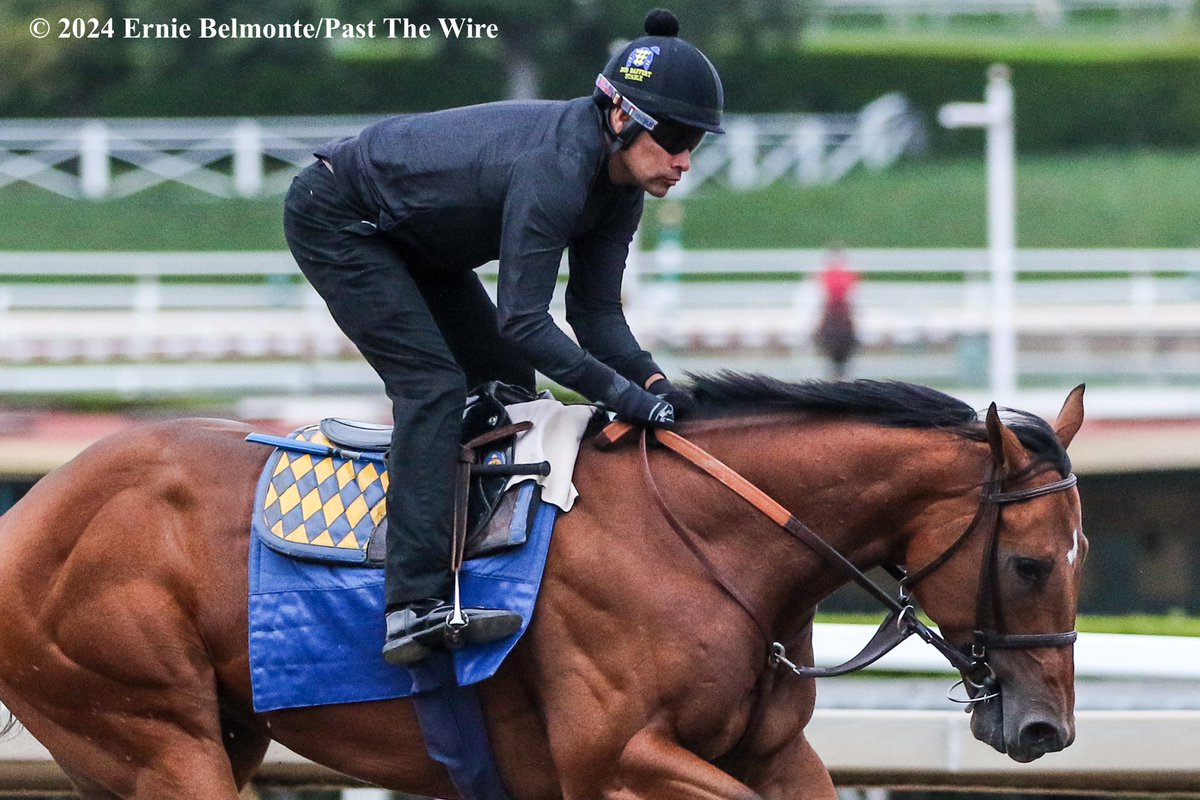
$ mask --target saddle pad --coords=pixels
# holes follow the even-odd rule
[[[314,563],[281,555],[265,545],[263,536],[251,536],[249,559],[249,646],[255,711],[401,698],[438,688],[427,676],[385,663],[380,652],[385,638],[384,571],[349,565]],[[491,677],[524,633],[532,616],[558,509],[542,502],[534,513],[525,545],[465,563],[462,575],[463,605],[511,609],[526,620],[519,633],[498,642],[453,652],[453,676],[460,686],[467,686]]]
[[[269,547],[291,556],[346,563],[362,564],[367,561],[367,548],[372,532],[385,515],[388,475],[383,463],[293,451],[280,447],[270,456],[262,472],[256,493],[254,527]],[[293,432],[288,438],[323,446],[332,445],[315,424]]]

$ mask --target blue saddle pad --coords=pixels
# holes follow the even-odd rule
[[[418,684],[408,669],[387,664],[380,653],[385,637],[384,571],[357,564],[340,565],[299,560],[277,552],[263,544],[268,537],[279,538],[277,534],[257,529],[251,537],[249,564],[249,651],[255,711],[401,698],[438,688],[425,673]],[[467,606],[506,608],[521,614],[526,624],[508,640],[468,648],[452,653],[453,675],[460,686],[468,686],[492,676],[527,628],[539,590],[557,510],[552,504],[539,502],[528,482],[516,490],[529,492],[529,502],[538,502],[524,546],[466,562],[462,575],[462,602]],[[529,519],[525,514],[514,514],[514,519]],[[260,515],[255,514],[255,527],[260,525]]]

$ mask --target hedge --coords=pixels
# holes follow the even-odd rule
[[[1104,148],[1179,148],[1200,146],[1200,44],[1194,38],[1173,44],[1112,41],[994,40],[899,41],[857,38],[844,40],[826,39],[773,53],[753,55],[711,52],[726,85],[727,109],[732,112],[853,111],[887,92],[902,91],[927,118],[937,151],[979,149],[980,133],[942,131],[934,121],[937,109],[946,102],[982,100],[988,65],[1002,61],[1013,69],[1019,146],[1023,151],[1052,152]],[[449,60],[443,57],[410,57],[400,60],[325,58],[318,64],[304,54],[281,47],[276,53],[246,52],[240,60],[202,64],[149,79],[132,70],[105,82],[81,104],[77,93],[47,88],[12,93],[0,103],[1,116],[113,115],[120,116],[333,114],[350,113],[381,114],[426,110],[502,98],[506,74],[497,54],[468,50]],[[549,97],[570,97],[588,93],[597,68],[565,60],[544,74],[544,94]]]
[[[1200,47],[1139,46],[1071,47],[982,45],[973,49],[959,45],[939,47],[927,44],[870,49],[812,46],[797,54],[778,54],[761,60],[734,59],[718,64],[726,83],[729,108],[741,111],[853,111],[885,93],[896,90],[904,94],[927,116],[937,149],[978,147],[978,133],[941,131],[934,121],[938,107],[950,101],[982,101],[988,65],[1002,62],[1012,68],[1018,144],[1025,151],[1055,152],[1089,148],[1192,147],[1200,145]]]

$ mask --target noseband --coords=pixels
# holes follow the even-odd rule
[[[1002,492],[1004,478],[998,465],[991,463],[974,518],[963,533],[933,561],[911,575],[895,564],[885,567],[900,583],[899,597],[893,598],[831,545],[755,485],[703,449],[671,431],[655,431],[657,441],[716,479],[867,591],[891,612],[862,651],[844,664],[825,668],[798,665],[788,659],[784,645],[772,639],[768,624],[756,614],[751,604],[704,554],[699,536],[682,524],[668,508],[651,473],[647,447],[648,433],[643,429],[640,443],[644,478],[665,519],[720,586],[750,617],[768,644],[772,664],[781,664],[801,677],[828,677],[849,673],[869,665],[913,634],[938,650],[964,677],[969,697],[964,702],[970,704],[999,696],[999,683],[987,660],[988,650],[1063,647],[1076,642],[1077,631],[1042,634],[1012,634],[1006,630],[999,586],[998,532],[1002,506],[1024,502],[1073,488],[1078,481],[1074,474],[1042,486]],[[983,531],[987,539],[976,601],[976,620],[972,642],[961,650],[920,622],[910,601],[911,588],[941,567],[978,531]]]

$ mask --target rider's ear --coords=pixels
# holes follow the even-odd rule
[[[609,108],[610,122],[613,132],[618,134],[622,132],[631,119],[629,115],[624,110],[616,106]]]
[[[993,457],[997,465],[1005,468],[1011,472],[1019,470],[1028,463],[1029,457],[1025,449],[1013,432],[1000,420],[996,404],[992,403],[989,408],[986,417],[986,430]]]
[[[1066,399],[1054,425],[1056,435],[1063,447],[1067,448],[1082,425],[1084,417],[1083,397],[1085,388],[1085,384],[1080,384],[1072,390]]]

